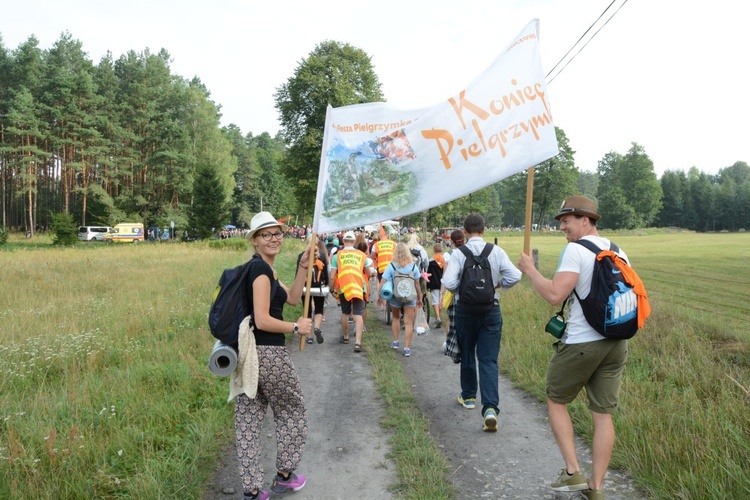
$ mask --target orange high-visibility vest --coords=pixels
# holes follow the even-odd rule
[[[375,245],[377,257],[377,268],[379,273],[384,273],[386,269],[393,259],[393,254],[395,249],[396,243],[389,239],[384,240],[379,240]]]
[[[336,256],[337,260],[337,273],[336,277],[338,284],[338,288],[347,300],[351,300],[354,298],[364,300],[364,288],[363,275],[366,256],[363,252],[355,249],[345,249],[337,252]]]

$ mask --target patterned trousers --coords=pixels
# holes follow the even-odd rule
[[[263,467],[260,458],[260,435],[264,418],[269,404],[273,412],[276,429],[277,452],[276,463],[277,469],[283,471],[293,471],[297,469],[303,453],[308,429],[307,424],[307,413],[297,373],[292,363],[290,354],[286,346],[273,346],[257,345],[259,364],[259,379],[256,397],[251,399],[243,393],[236,398],[235,413],[236,448],[244,493],[250,493],[254,489],[261,489],[263,484]]]

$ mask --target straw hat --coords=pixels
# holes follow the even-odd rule
[[[258,213],[251,219],[250,230],[247,235],[247,239],[252,240],[256,232],[259,230],[270,227],[279,226],[283,232],[287,230],[287,226],[281,223],[273,217],[271,213],[263,211]]]

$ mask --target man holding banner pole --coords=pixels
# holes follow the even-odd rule
[[[596,255],[575,242],[584,238],[600,248],[610,248],[610,241],[600,236],[597,229],[597,222],[600,218],[595,201],[583,196],[569,196],[563,202],[559,214],[555,216],[568,242],[560,258],[557,271],[551,280],[544,277],[536,268],[528,252],[520,254],[519,267],[528,278],[536,292],[550,304],[558,305],[569,299],[567,326],[562,337],[553,344],[554,352],[549,364],[546,390],[549,421],[565,464],[557,480],[550,485],[552,490],[567,492],[580,491],[587,499],[604,500],[603,483],[615,443],[615,432],[612,415],[618,407],[621,379],[628,355],[627,340],[608,339],[599,334],[586,320],[578,296],[578,292],[585,298],[591,289]],[[592,454],[592,474],[588,480],[580,468],[574,440],[574,429],[567,407],[585,387],[594,426]],[[617,253],[627,262],[627,256],[618,248]]]

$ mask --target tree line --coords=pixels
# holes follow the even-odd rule
[[[282,129],[277,135],[244,133],[236,125],[220,126],[221,108],[197,76],[189,80],[171,72],[169,52],[131,51],[115,59],[110,52],[94,65],[79,42],[65,31],[50,49],[42,50],[34,35],[11,51],[0,41],[0,226],[13,230],[34,231],[48,227],[54,213],[68,213],[81,225],[110,225],[127,220],[163,227],[172,222],[205,238],[226,223],[247,227],[253,214],[262,209],[303,224],[312,223],[326,108],[386,100],[368,54],[348,44],[328,40],[318,45],[277,89],[274,98]],[[540,226],[550,224],[562,198],[577,193],[597,198],[605,227],[677,226],[702,231],[735,230],[746,227],[750,210],[750,167],[742,161],[709,175],[692,168],[688,172],[668,171],[658,180],[645,149],[634,143],[626,153],[610,152],[602,158],[595,173],[580,171],[563,129],[555,128],[561,153],[534,168],[534,222]],[[526,171],[486,188],[421,214],[405,217],[404,224],[431,227],[458,225],[467,212],[480,211],[490,225],[519,227],[525,219]]]
[[[125,220],[163,227],[173,221],[180,228],[196,227],[202,233],[233,220],[248,222],[264,197],[268,204],[291,211],[295,206],[279,187],[287,184],[277,167],[285,149],[282,139],[263,134],[243,136],[236,126],[220,127],[220,106],[211,100],[210,93],[197,77],[189,80],[171,73],[169,53],[163,49],[157,53],[131,51],[114,60],[110,52],[94,65],[83,50],[81,43],[66,32],[47,50],[42,50],[33,35],[14,50],[7,50],[0,37],[0,200],[2,207],[1,227],[32,232],[48,227],[54,213],[70,213],[80,225],[112,225]],[[209,199],[196,203],[196,190],[205,195],[205,183],[213,184]],[[205,207],[207,202],[211,214],[199,213],[192,207]]]

